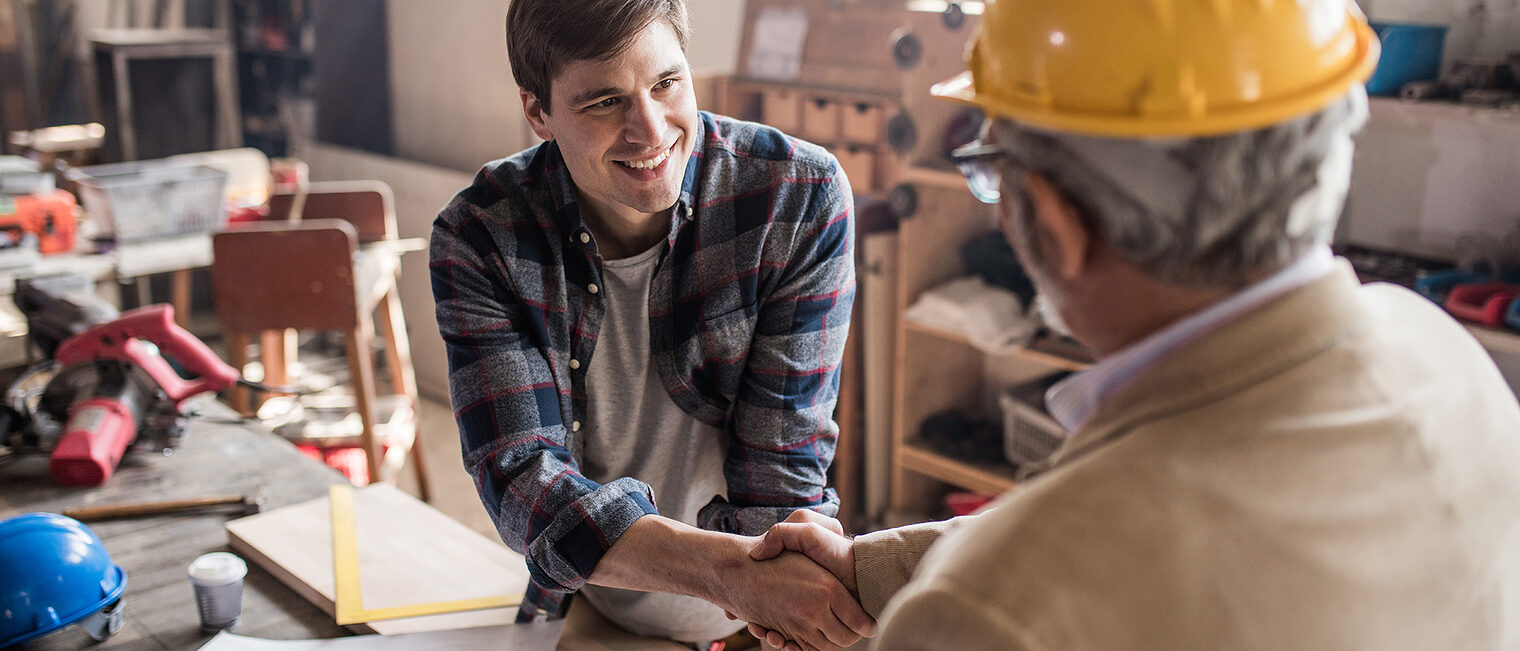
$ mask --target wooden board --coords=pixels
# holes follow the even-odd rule
[[[892,443],[891,426],[894,354],[898,316],[896,287],[898,234],[894,231],[868,234],[861,239],[864,262],[862,287],[864,319],[860,333],[864,351],[864,485],[866,518],[868,522],[879,523],[888,505]]]
[[[364,608],[375,609],[504,595],[521,595],[529,581],[523,557],[386,483],[355,490],[354,505]],[[334,612],[334,579],[330,512],[326,496],[274,511],[229,522],[227,526],[231,547],[330,614]],[[375,622],[349,627],[357,632],[387,635],[513,623],[517,609],[513,607]]]

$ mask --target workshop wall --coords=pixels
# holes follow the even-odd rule
[[[522,118],[516,85],[512,79],[504,45],[505,0],[450,0],[448,11],[440,11],[431,3],[395,0],[388,2],[392,96],[396,149],[398,156],[450,168],[474,171],[483,163],[518,151],[538,142]],[[741,0],[691,0],[688,4],[693,31],[687,52],[696,77],[727,75],[734,70],[745,3]]]
[[[1428,23],[1448,26],[1444,57],[1445,66],[1457,58],[1474,57],[1504,58],[1507,52],[1520,48],[1520,0],[1361,0],[1360,4],[1371,20],[1379,21]]]

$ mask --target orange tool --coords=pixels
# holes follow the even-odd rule
[[[0,231],[18,236],[24,233],[31,233],[37,237],[40,253],[45,254],[65,252],[74,250],[78,219],[75,196],[65,190],[58,189],[46,193],[23,195],[0,195]]]

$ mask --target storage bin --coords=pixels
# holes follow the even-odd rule
[[[856,192],[868,192],[877,188],[875,171],[876,167],[876,158],[871,148],[854,145],[832,148],[841,166],[849,180],[852,190]]]
[[[75,182],[86,212],[95,220],[99,230],[98,237],[115,239],[118,243],[216,231],[225,227],[227,216],[225,194],[228,173],[208,166],[176,164],[160,160],[154,160],[76,168],[69,172],[69,179]]]
[[[1047,459],[1066,439],[1067,434],[1063,427],[1050,416],[1045,407],[1044,395],[1049,388],[1067,376],[1069,372],[1064,371],[1046,375],[1010,388],[999,397],[1004,423],[1004,455],[1015,467]]]
[[[1439,77],[1447,26],[1441,25],[1372,22],[1371,26],[1377,34],[1381,44],[1381,53],[1376,69],[1365,85],[1369,95],[1382,96],[1398,96],[1403,85],[1410,82],[1432,80]]]
[[[840,105],[836,102],[826,98],[810,98],[801,105],[801,130],[799,134],[802,138],[825,144],[837,139],[839,134],[840,112]]]
[[[785,88],[777,88],[764,91],[762,98],[762,122],[788,134],[794,135],[798,133],[799,123],[801,112],[801,103],[800,96],[793,90]]]
[[[862,102],[847,104],[842,110],[841,136],[845,141],[858,144],[875,144],[885,142],[884,111],[880,105]]]

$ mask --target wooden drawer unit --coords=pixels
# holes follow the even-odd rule
[[[861,144],[872,144],[885,141],[884,123],[886,111],[881,104],[862,102],[845,103],[841,108],[840,138],[847,142]]]
[[[801,125],[802,111],[801,93],[792,88],[776,86],[763,91],[760,121],[789,134],[797,134]]]
[[[801,106],[801,129],[796,135],[815,142],[826,143],[836,140],[839,134],[840,116],[840,103],[830,98],[813,96],[806,99]]]
[[[849,144],[834,147],[830,150],[836,155],[842,168],[850,181],[851,187],[855,192],[869,192],[878,188],[876,171],[877,159],[874,148],[866,146]]]

